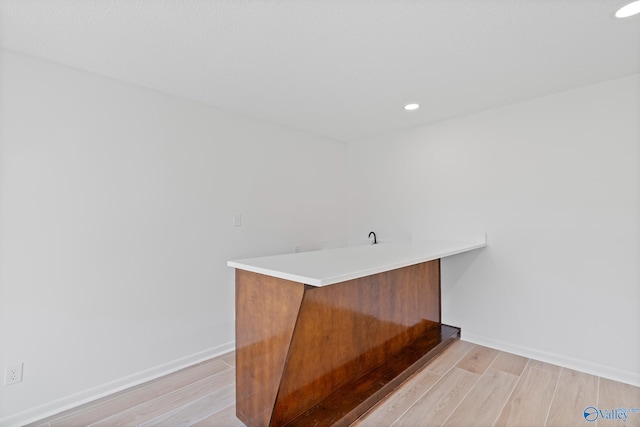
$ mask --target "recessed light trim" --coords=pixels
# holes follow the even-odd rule
[[[408,111],[413,111],[418,109],[419,107],[420,109],[420,105],[416,103],[411,103],[404,106],[404,109]]]
[[[624,6],[618,10],[614,15],[618,18],[624,18],[632,16],[640,13],[640,0],[636,0],[636,1],[630,3]]]

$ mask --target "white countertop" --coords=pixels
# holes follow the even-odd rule
[[[270,256],[229,261],[227,266],[315,286],[324,286],[412,265],[465,252],[486,246],[485,233],[478,233],[479,238],[469,239],[465,241],[431,240],[417,240],[390,242],[325,250]]]

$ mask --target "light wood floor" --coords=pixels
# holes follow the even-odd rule
[[[396,426],[583,426],[640,426],[640,388],[586,374],[457,340],[453,345],[355,423],[354,427],[379,426],[383,427]],[[244,426],[235,416],[234,354],[230,353],[205,362],[34,423],[29,427],[52,426],[198,426]],[[585,411],[589,406],[604,411],[618,410],[617,414],[623,415],[621,409],[638,408],[639,412],[627,412],[627,420],[604,419],[601,414],[594,422],[587,422],[584,417]]]

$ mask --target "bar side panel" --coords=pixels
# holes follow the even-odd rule
[[[382,364],[413,341],[440,326],[440,304],[439,259],[419,264],[319,288],[308,288],[304,296],[275,407],[271,425],[283,425],[323,400],[338,388],[358,378],[370,370]]]
[[[236,416],[249,427],[260,426],[268,426],[271,416],[304,291],[304,285],[302,284],[242,270],[236,270]]]

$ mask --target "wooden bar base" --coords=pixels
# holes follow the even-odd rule
[[[236,414],[248,427],[301,426],[338,426],[350,424],[418,369],[446,348],[452,340],[459,336],[459,329],[440,324],[440,261],[435,260],[322,287],[316,287],[242,270],[236,270]]]
[[[377,403],[403,383],[409,377],[441,353],[456,339],[460,337],[460,329],[446,325],[437,325],[427,335],[418,339],[404,348],[384,363],[368,372],[361,377],[341,387],[320,403],[286,424],[287,427],[308,427],[349,426]]]

